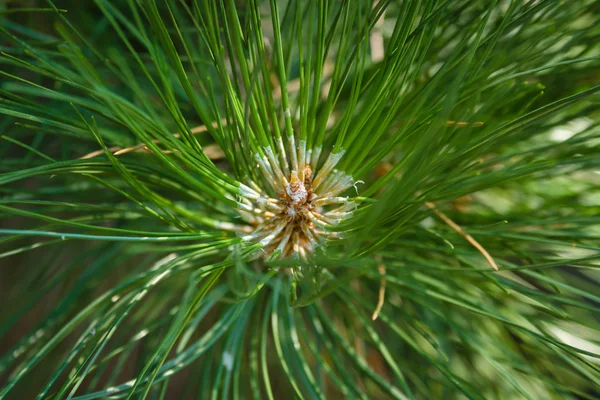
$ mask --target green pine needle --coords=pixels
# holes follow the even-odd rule
[[[501,399],[594,399],[600,395],[600,217],[600,23],[599,0],[566,1],[368,0],[363,1],[103,0],[38,0],[0,4],[0,288],[4,299],[0,314],[0,399],[198,398]]]

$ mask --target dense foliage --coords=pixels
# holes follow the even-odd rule
[[[593,399],[600,395],[600,173],[600,1],[511,0],[316,0],[142,0],[46,1],[12,1],[0,6],[0,290],[0,398],[29,399],[177,398],[550,399]]]

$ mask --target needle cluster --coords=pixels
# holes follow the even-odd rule
[[[339,196],[354,184],[352,177],[333,169],[343,154],[331,154],[325,163],[316,173],[305,155],[303,142],[298,149],[294,149],[300,154],[293,158],[295,165],[290,169],[286,158],[281,162],[275,157],[256,157],[259,168],[266,178],[267,187],[263,188],[253,182],[249,183],[254,189],[246,186],[239,204],[239,213],[251,227],[251,232],[242,238],[248,241],[261,243],[265,256],[285,257],[294,256],[305,259],[326,241],[342,237],[336,226],[345,218],[351,215],[356,203],[347,197]]]

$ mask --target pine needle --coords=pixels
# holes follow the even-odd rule
[[[467,233],[457,224],[453,221],[436,207],[434,203],[429,202],[425,202],[425,205],[429,208],[441,219],[454,230],[462,236],[482,254],[488,262],[493,269],[497,271],[498,267],[493,258],[482,245],[479,244],[471,235]]]
[[[383,276],[380,280],[380,285],[378,293],[378,299],[376,307],[372,315],[372,320],[375,321],[378,317],[381,310],[384,304],[385,298],[386,279]],[[384,264],[380,263],[378,266],[378,271],[381,276],[386,275],[386,270]]]

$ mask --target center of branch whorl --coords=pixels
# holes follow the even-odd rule
[[[303,172],[303,179],[299,179],[297,171],[292,171],[289,182],[285,188],[285,192],[279,195],[284,206],[283,214],[293,220],[301,219],[306,217],[305,213],[312,209],[311,201],[314,197],[313,191],[311,186],[312,174],[312,170],[310,166],[306,166]]]
[[[313,169],[306,163],[300,171],[292,170],[288,177],[283,179],[275,186],[277,194],[276,198],[269,197],[263,194],[255,200],[240,204],[240,213],[253,228],[251,233],[242,238],[251,242],[261,242],[263,250],[267,256],[274,254],[280,257],[287,257],[293,255],[304,258],[314,252],[316,248],[326,240],[339,237],[339,234],[328,229],[335,225],[348,214],[347,199],[334,196],[347,186],[347,182],[339,184],[334,174],[332,180],[318,190],[313,186]]]

